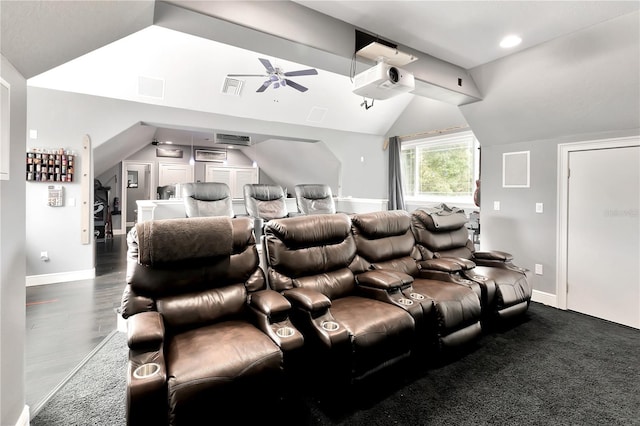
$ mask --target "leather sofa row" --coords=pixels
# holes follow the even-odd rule
[[[502,252],[476,252],[463,236],[465,213],[445,207],[408,212],[400,210],[347,215],[342,213],[309,215],[270,220],[265,225],[261,243],[267,263],[261,267],[251,218],[208,217],[141,222],[127,235],[128,249],[127,284],[123,294],[121,311],[128,324],[129,363],[127,381],[127,424],[192,424],[205,411],[230,392],[257,395],[260,389],[276,395],[283,376],[295,369],[297,375],[312,371],[309,381],[322,377],[351,384],[405,360],[466,345],[478,338],[486,325],[525,314],[531,297],[527,270],[514,266],[509,255]]]

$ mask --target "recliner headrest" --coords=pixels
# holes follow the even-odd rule
[[[281,198],[285,198],[283,188],[277,185],[259,184],[248,184],[244,186],[244,190],[245,198],[247,196],[263,201],[269,201],[276,200]]]
[[[196,182],[192,183],[185,183],[182,187],[182,197],[190,197],[198,200],[207,201],[216,201],[228,198],[230,198],[230,188],[226,183],[218,182]]]
[[[351,227],[351,220],[346,214],[338,213],[334,215],[310,216],[300,216],[281,219],[273,219],[265,224],[265,233],[272,233],[289,246],[302,247],[308,247],[318,245],[323,245],[342,241],[350,235]]]
[[[328,185],[314,184],[300,184],[295,186],[295,190],[296,196],[302,197],[313,200],[329,198],[332,197],[332,193],[331,189]]]
[[[351,219],[353,223],[357,227],[360,232],[368,238],[372,239],[405,234],[410,229],[411,223],[411,217],[409,213],[403,210],[392,210],[390,211],[384,211],[351,215]]]

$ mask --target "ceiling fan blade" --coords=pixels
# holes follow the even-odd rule
[[[262,74],[227,74],[228,77],[268,77],[268,75]]]
[[[284,73],[285,76],[294,76],[313,75],[317,75],[318,73],[316,69],[309,69],[305,70],[302,70],[287,72]]]
[[[263,58],[259,58],[259,60],[263,65],[268,72],[271,73],[275,72],[275,70],[273,66],[271,64],[269,60]]]
[[[272,81],[273,80],[267,80],[258,88],[256,92],[263,92],[271,85]]]
[[[293,87],[295,89],[301,91],[299,92],[304,92],[308,90],[309,89],[293,81],[288,79],[284,79],[284,82],[285,80],[287,86]]]

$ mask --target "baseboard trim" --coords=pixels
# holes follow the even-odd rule
[[[96,278],[95,268],[86,270],[74,271],[60,273],[46,274],[26,276],[26,287],[33,286],[50,284],[73,281],[92,279]]]
[[[15,426],[29,426],[30,424],[30,419],[29,406],[25,405],[21,414]]]
[[[554,294],[544,292],[536,290],[533,290],[531,300],[535,302],[541,303],[552,307],[557,308],[557,296]]]

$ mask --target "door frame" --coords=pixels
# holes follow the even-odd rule
[[[127,167],[131,165],[140,165],[149,166],[150,170],[149,183],[149,191],[148,198],[152,199],[153,190],[156,186],[157,179],[155,169],[155,162],[143,161],[122,161],[121,192],[121,232],[126,235],[127,221],[127,182],[128,178],[127,171]]]
[[[629,147],[640,146],[640,136],[632,136],[628,137],[612,138],[590,141],[560,144],[558,146],[558,183],[557,237],[556,266],[557,264],[556,289],[556,308],[567,310],[568,238],[569,163],[569,156],[571,152],[579,151],[620,148]]]

